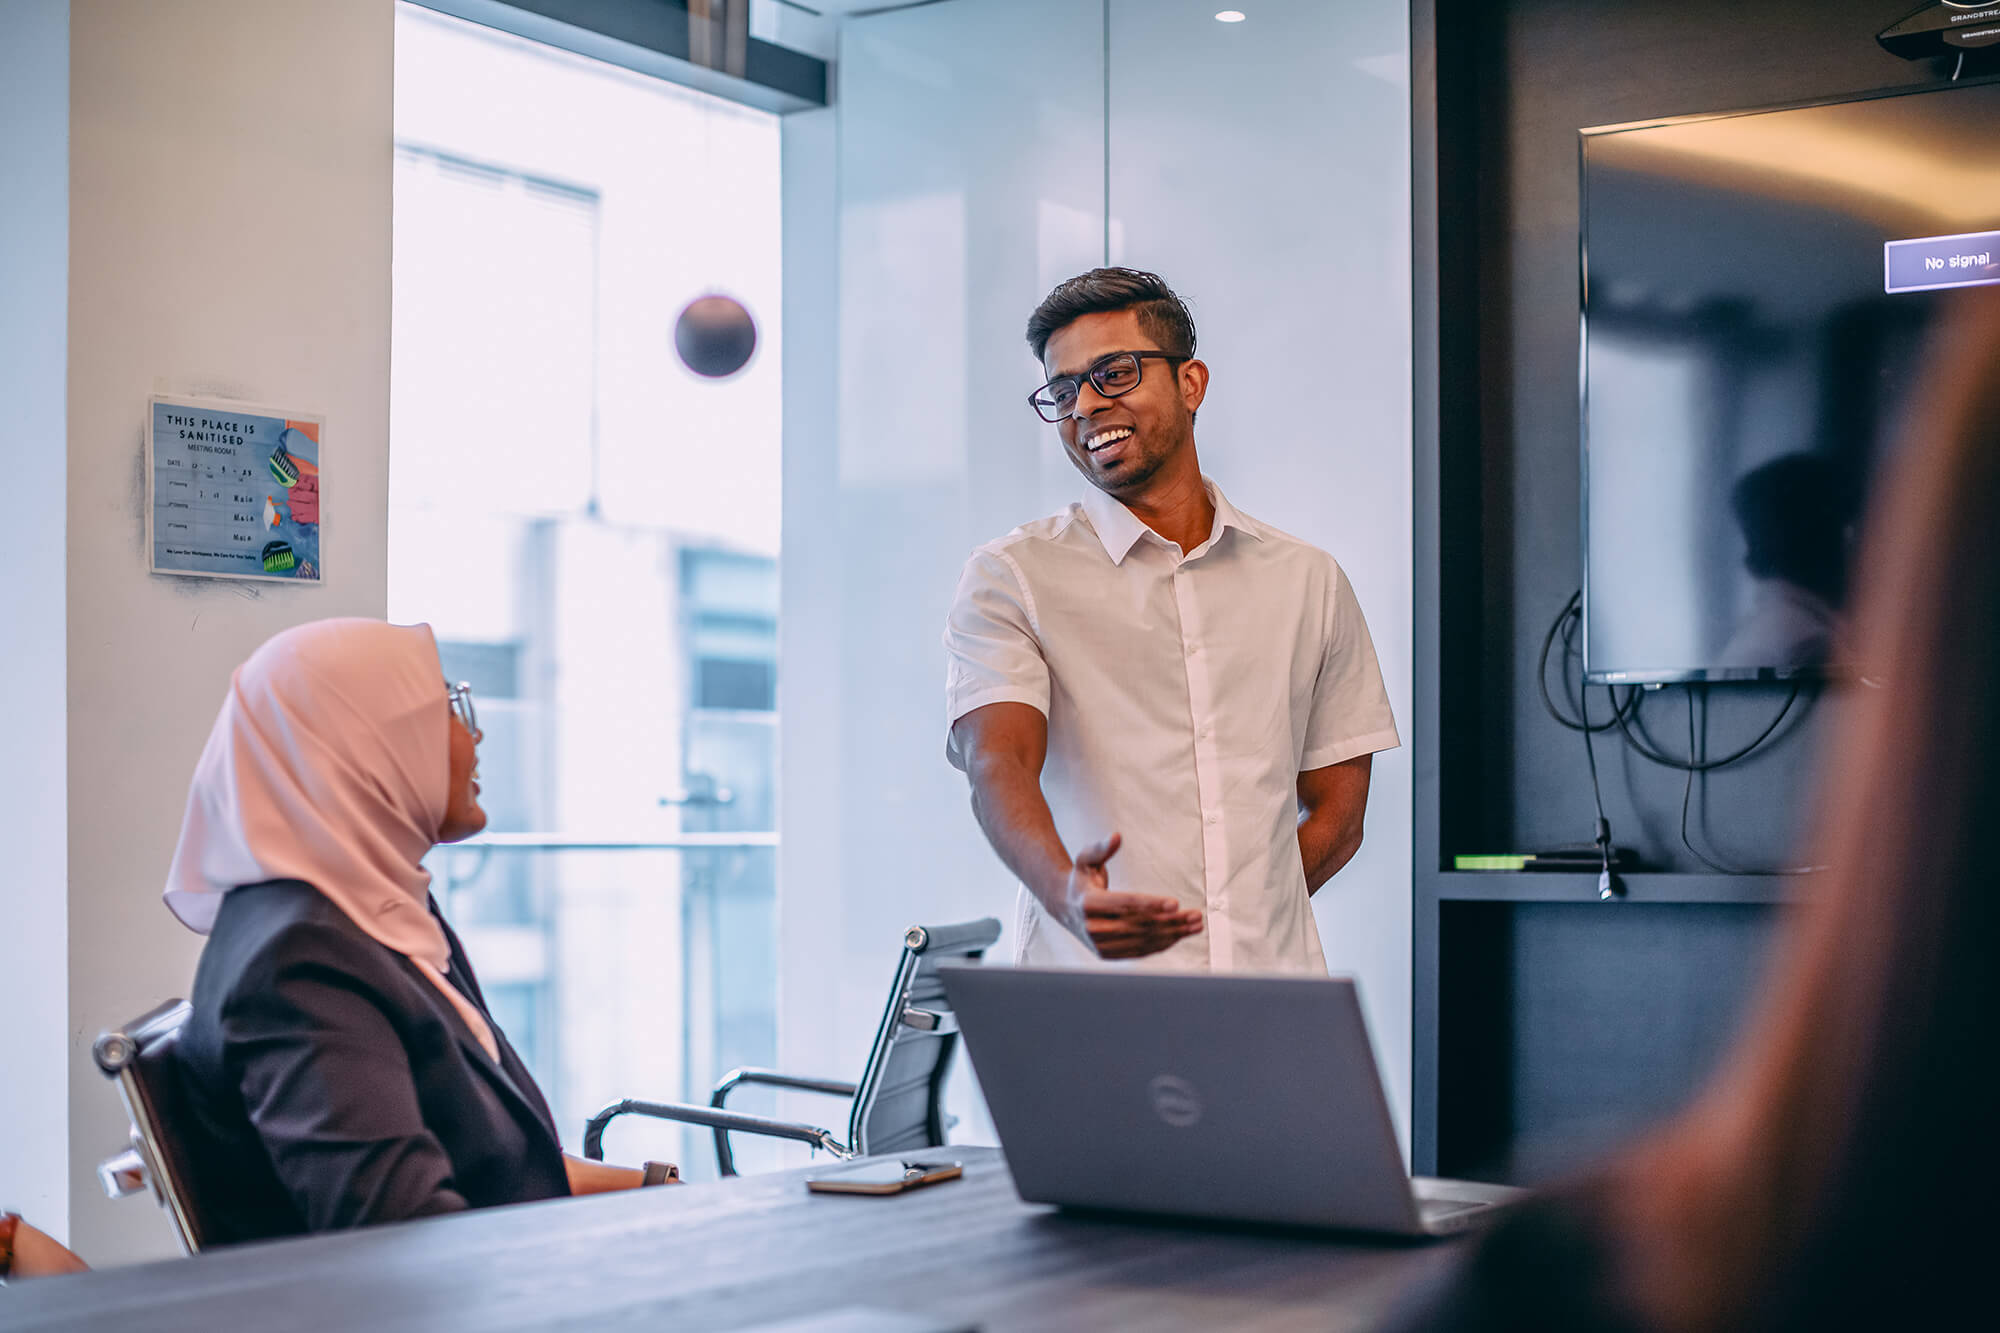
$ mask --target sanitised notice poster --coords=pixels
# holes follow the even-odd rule
[[[147,436],[148,514],[152,572],[158,573],[318,584],[324,579],[321,558],[322,417],[206,398],[157,396],[151,399]]]

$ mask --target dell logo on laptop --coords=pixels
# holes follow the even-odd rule
[[[1195,1088],[1187,1081],[1176,1076],[1164,1074],[1153,1078],[1147,1087],[1154,1112],[1164,1123],[1177,1128],[1190,1128],[1202,1118],[1203,1104]]]

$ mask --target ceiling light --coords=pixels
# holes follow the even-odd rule
[[[1214,16],[1216,21],[1224,23],[1239,23],[1245,21],[1247,16],[1241,11],[1235,10],[1225,10],[1219,12]]]

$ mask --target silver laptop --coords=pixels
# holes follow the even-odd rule
[[[1358,1230],[1414,1237],[1447,1234],[1482,1224],[1522,1193],[1506,1187],[1407,1176],[1354,985],[1347,979],[1251,977],[943,964],[940,972],[1022,1199],[1071,1207]]]

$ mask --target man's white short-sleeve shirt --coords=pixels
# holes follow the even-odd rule
[[[1048,718],[1049,746],[1041,781],[1060,835],[1072,851],[1117,831],[1124,842],[1108,866],[1111,888],[1168,896],[1205,913],[1205,930],[1140,964],[1192,970],[1325,971],[1297,841],[1297,774],[1400,744],[1368,630],[1347,578],[1331,555],[1239,512],[1205,479],[1217,513],[1208,541],[1184,555],[1113,498],[1091,489],[1083,502],[977,549],[964,569],[947,623],[947,757],[964,767],[948,726],[980,706],[1007,701],[1031,704]],[[1095,953],[1049,917],[1023,886],[1015,919],[1018,961],[1044,964],[1094,962]]]

